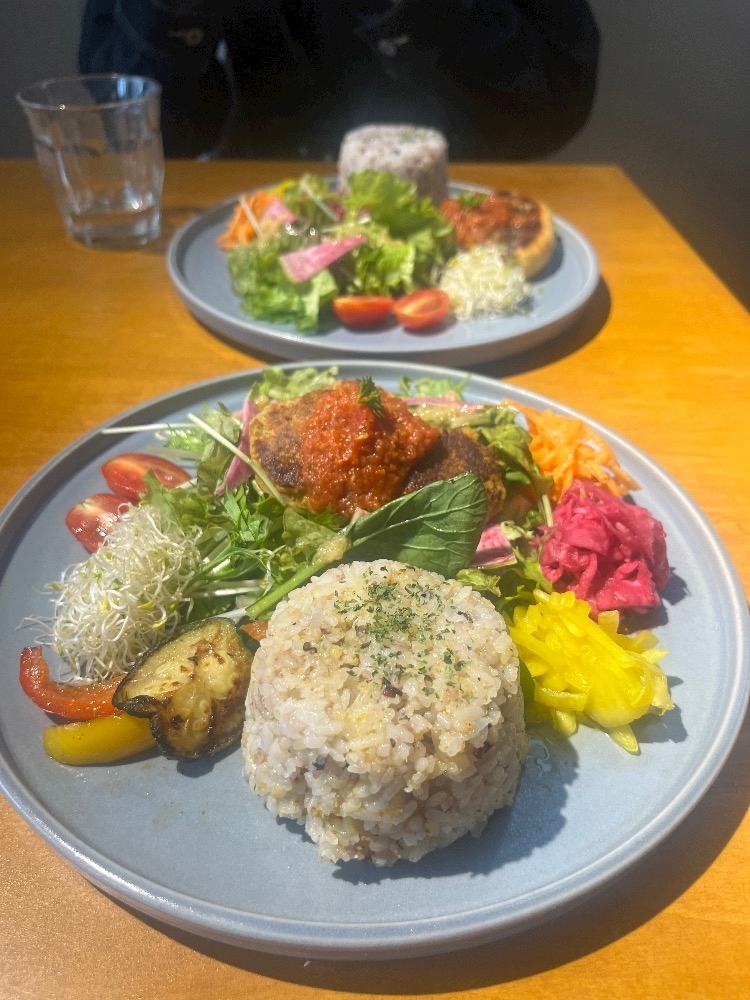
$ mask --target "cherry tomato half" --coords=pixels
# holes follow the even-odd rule
[[[386,296],[352,295],[339,297],[333,300],[333,311],[341,323],[348,327],[361,328],[373,326],[380,323],[390,315],[393,305],[393,300]]]
[[[422,330],[435,325],[447,316],[451,310],[451,304],[447,293],[439,289],[421,289],[400,298],[394,302],[393,309],[396,318],[403,327],[408,330]]]
[[[169,489],[188,482],[190,477],[181,467],[159,456],[143,453],[124,453],[104,463],[101,470],[107,484],[112,492],[134,503],[138,503],[142,496],[146,494],[145,476],[148,471],[152,471],[159,482]]]
[[[112,530],[117,523],[122,510],[126,509],[130,504],[122,498],[112,493],[99,493],[90,496],[70,509],[67,514],[65,520],[67,527],[82,545],[90,552],[96,551],[103,540]]]

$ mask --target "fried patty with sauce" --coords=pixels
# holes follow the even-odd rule
[[[449,479],[466,472],[474,472],[482,479],[488,496],[488,519],[498,514],[502,508],[506,493],[500,467],[491,450],[480,441],[475,431],[470,428],[444,429],[439,439],[426,455],[414,465],[405,482],[403,493],[413,492],[433,482]]]
[[[329,390],[322,387],[294,400],[270,403],[259,412],[250,424],[249,437],[250,456],[263,470],[268,480],[287,500],[304,506],[306,493],[303,471],[302,442],[305,426],[318,400]],[[402,493],[413,492],[431,483],[448,479],[466,472],[475,472],[483,481],[488,497],[488,518],[495,516],[501,509],[506,495],[501,469],[491,450],[479,440],[476,432],[469,428],[443,429],[436,443],[412,468],[405,481]]]
[[[315,389],[297,399],[281,402],[271,402],[256,415],[249,425],[249,452],[253,461],[261,467],[273,486],[288,499],[303,503],[305,488],[302,461],[302,437],[305,426],[318,400],[328,389]]]

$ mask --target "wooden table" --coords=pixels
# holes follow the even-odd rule
[[[624,877],[569,913],[526,933],[478,949],[420,960],[367,964],[285,959],[217,945],[144,919],[100,893],[34,834],[3,799],[0,804],[0,998],[53,997],[58,1000],[122,998],[328,998],[359,995],[494,998],[574,997],[578,1000],[740,998],[750,996],[750,766],[750,727],[746,722],[734,751],[714,786],[678,830]],[[750,536],[746,503],[750,492],[750,318],[703,263],[620,171],[612,166],[465,166],[454,166],[453,178],[517,188],[542,198],[589,237],[599,256],[603,282],[589,309],[573,328],[537,353],[483,366],[482,370],[575,407],[630,438],[679,481],[709,516],[736,562],[746,590],[750,592]],[[3,314],[0,408],[0,502],[5,503],[42,464],[84,432],[127,407],[192,381],[259,365],[259,361],[219,340],[190,316],[171,287],[163,262],[169,234],[194,213],[239,190],[300,172],[299,165],[272,163],[170,163],[167,170],[164,239],[146,249],[122,253],[89,250],[68,241],[34,162],[0,162]]]

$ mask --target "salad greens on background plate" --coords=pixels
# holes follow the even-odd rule
[[[745,713],[750,682],[748,608],[736,572],[714,530],[679,485],[645,455],[622,438],[587,421],[613,448],[621,464],[642,485],[637,498],[665,527],[674,585],[665,593],[665,621],[655,629],[669,653],[663,664],[677,708],[658,718],[650,718],[639,728],[640,756],[628,755],[601,731],[583,727],[567,742],[532,728],[531,748],[513,805],[494,814],[480,839],[468,837],[413,864],[402,862],[385,870],[360,861],[337,866],[318,861],[316,848],[297,825],[277,822],[244,782],[239,747],[210,761],[187,763],[156,756],[84,770],[62,766],[45,755],[42,745],[43,713],[24,696],[18,681],[19,652],[30,640],[23,619],[50,614],[43,585],[84,554],[64,525],[68,508],[100,487],[100,464],[124,450],[147,451],[154,438],[148,430],[108,436],[94,429],[41,469],[0,514],[0,629],[6,651],[0,681],[0,789],[37,833],[100,889],[151,917],[213,939],[273,953],[324,958],[394,958],[458,948],[492,940],[551,917],[623,874],[673,831],[710,787],[732,749]],[[179,421],[204,406],[241,407],[250,385],[263,375],[256,370],[211,380],[163,396],[111,419],[109,428]],[[396,392],[400,379],[448,378],[461,383],[465,373],[403,362],[342,361],[338,365],[341,378],[366,378]],[[512,401],[573,416],[581,415],[530,392],[472,375],[462,387],[467,401]]]
[[[430,332],[410,332],[395,324],[379,330],[353,330],[337,324],[327,324],[317,333],[302,332],[292,324],[251,317],[243,308],[241,299],[232,286],[228,253],[216,246],[238,204],[234,196],[197,215],[179,230],[171,240],[166,265],[177,292],[191,313],[205,326],[239,346],[284,359],[335,359],[341,357],[387,357],[444,363],[476,364],[501,358],[538,346],[557,335],[581,313],[593,294],[600,278],[596,253],[583,235],[562,218],[554,217],[557,242],[551,259],[538,276],[531,280],[532,296],[530,308],[509,315],[481,316],[463,321],[453,320]],[[489,190],[464,184],[451,184],[448,191],[453,197],[465,192]]]

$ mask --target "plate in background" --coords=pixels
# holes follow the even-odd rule
[[[279,325],[252,318],[242,310],[239,297],[232,291],[225,252],[218,249],[215,242],[233,213],[238,197],[229,198],[201,213],[184,225],[173,237],[167,253],[167,268],[178,294],[191,313],[207,327],[241,347],[288,360],[333,359],[343,357],[391,357],[445,364],[473,365],[509,356],[545,343],[571,324],[584,308],[597,287],[599,276],[598,261],[592,246],[579,231],[558,216],[553,217],[558,240],[551,261],[531,283],[535,291],[535,304],[530,314],[478,318],[463,322],[457,321],[432,334],[409,333],[397,325],[382,331],[353,331],[339,325],[321,334],[303,334],[288,325]],[[451,184],[451,192],[489,189],[461,184]]]

